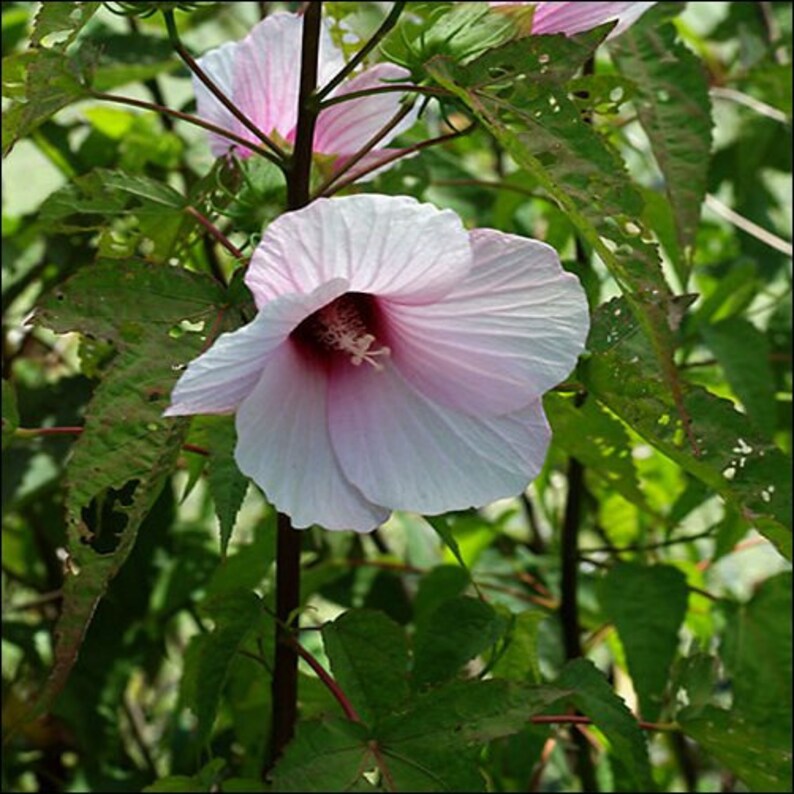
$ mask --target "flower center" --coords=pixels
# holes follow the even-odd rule
[[[369,296],[348,293],[336,299],[313,314],[299,326],[299,335],[305,340],[318,344],[328,351],[337,351],[347,355],[354,366],[360,366],[363,361],[380,371],[384,368],[378,357],[388,357],[391,351],[389,347],[378,344],[375,335],[371,333],[365,320],[365,314],[370,314]]]

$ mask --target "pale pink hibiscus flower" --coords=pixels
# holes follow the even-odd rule
[[[359,195],[315,202],[302,209],[282,215],[267,228],[245,275],[259,311],[253,321],[239,330],[221,335],[207,351],[190,363],[174,389],[166,416],[236,412],[238,466],[299,529],[316,523],[328,529],[373,530],[396,508],[430,515],[480,505],[520,493],[540,471],[551,435],[540,400],[543,393],[568,375],[584,345],[589,323],[586,299],[577,278],[562,269],[555,250],[543,243],[490,229],[465,230],[457,214],[405,197]]]
[[[613,2],[555,1],[531,3],[524,0],[491,0],[491,7],[536,6],[533,14],[531,34],[553,34],[560,33],[571,35],[595,28],[602,24],[617,20],[617,24],[610,34],[610,38],[618,35],[631,25],[656,2]]]
[[[261,131],[284,144],[294,144],[297,122],[301,55],[302,17],[288,12],[275,12],[255,25],[243,40],[227,43],[203,55],[197,61],[208,76]],[[397,91],[370,95],[329,106],[318,115],[312,150],[316,153],[336,157],[334,165],[338,166],[362,148],[398,111],[403,94]],[[194,75],[193,82],[199,116],[252,142],[259,141]],[[383,86],[411,78],[407,69],[390,63],[382,62],[346,80],[330,94],[336,96]],[[345,66],[344,58],[333,42],[327,27],[323,24],[319,49],[318,84],[321,88]],[[383,148],[395,137],[414,123],[416,116],[412,111],[385,136],[370,153],[364,163],[371,164],[393,152]],[[211,151],[217,158],[234,148],[239,156],[248,157],[250,151],[217,134],[210,133]]]

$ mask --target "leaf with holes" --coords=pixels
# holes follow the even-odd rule
[[[101,3],[97,2],[58,2],[56,3],[41,3],[35,17],[31,39],[31,44],[36,47],[44,47],[64,51],[100,7]]]
[[[653,360],[648,344],[622,301],[614,300],[600,308],[595,314],[588,345],[593,354],[582,366],[583,379],[592,395],[651,444],[734,505],[751,524],[769,538],[787,558],[791,559],[791,459],[756,429],[729,401],[719,398],[699,386],[682,384],[681,397],[691,422],[688,427],[678,414],[675,403],[658,372],[648,363]],[[688,434],[697,446],[698,454],[693,454]]]
[[[675,27],[667,20],[681,10],[683,3],[662,3],[647,12],[636,24],[609,43],[610,52],[617,67],[624,76],[634,82],[636,93],[634,101],[639,119],[650,141],[652,149],[664,177],[666,193],[673,209],[679,245],[682,251],[692,250],[699,221],[701,206],[706,194],[712,139],[711,109],[707,76],[700,60],[688,48],[678,41]],[[676,263],[683,282],[687,283],[688,263]]]
[[[681,418],[687,419],[680,397],[679,378],[673,362],[673,342],[669,317],[673,296],[662,273],[659,253],[642,224],[643,199],[640,190],[632,184],[622,158],[587,121],[591,114],[569,98],[571,77],[588,60],[609,29],[607,25],[585,34],[568,37],[561,35],[532,35],[493,49],[465,67],[439,55],[427,62],[426,69],[431,78],[454,95],[472,112],[522,168],[526,169],[551,196],[610,271],[620,287],[649,341]]]
[[[67,524],[70,560],[65,580],[62,612],[57,627],[54,667],[37,707],[40,711],[63,685],[76,658],[83,636],[97,604],[134,545],[137,530],[176,464],[188,422],[161,418],[180,368],[199,353],[205,341],[197,333],[170,334],[184,320],[212,322],[224,297],[213,280],[185,271],[133,261],[101,262],[83,269],[41,302],[36,317],[38,323],[58,332],[75,331],[111,342],[118,351],[87,409],[84,431],[75,443],[67,469]]]
[[[87,74],[89,67],[79,61],[70,59],[57,51],[38,49],[13,54],[3,59],[3,95],[14,100],[2,113],[2,151],[4,158],[19,139],[27,135],[58,111],[72,103],[91,96],[87,84]]]

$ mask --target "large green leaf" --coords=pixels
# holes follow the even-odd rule
[[[777,427],[777,410],[775,400],[775,382],[769,357],[770,351],[767,336],[747,320],[741,317],[731,317],[715,324],[703,325],[702,330],[704,340],[714,354],[735,394],[741,401],[750,419],[768,438],[772,438]]]
[[[495,739],[515,734],[527,725],[531,718],[568,694],[565,689],[542,686],[534,686],[492,679],[481,681],[455,682],[418,698],[411,710],[384,721],[378,733],[378,743],[399,790],[414,791],[462,791],[483,790],[484,782],[477,768],[477,760],[483,745]]]
[[[619,563],[613,567],[601,582],[600,601],[607,616],[615,625],[625,652],[629,671],[639,698],[641,714],[646,720],[658,720],[671,665],[678,647],[678,634],[686,614],[688,598],[686,578],[677,568],[663,565],[648,566],[632,563]]]
[[[582,372],[586,385],[596,398],[654,446],[736,506],[745,518],[768,537],[787,558],[791,558],[791,464],[789,459],[726,400],[717,397],[700,387],[682,384],[680,396],[690,420],[689,428],[678,414],[676,402],[669,393],[659,373],[649,365],[653,354],[622,301],[615,300],[596,311],[588,345],[593,354],[584,364]],[[687,431],[697,441],[698,455],[694,454],[687,441]]]
[[[349,791],[358,789],[364,773],[376,766],[369,743],[369,730],[365,725],[337,719],[330,719],[320,722],[299,723],[294,740],[290,743],[273,771],[273,792],[310,792]]]
[[[641,223],[643,204],[641,192],[631,182],[622,158],[582,116],[590,115],[570,99],[569,92],[576,89],[567,83],[593,52],[608,30],[605,26],[578,36],[527,36],[490,51],[465,67],[439,55],[425,64],[429,74],[437,83],[458,97],[515,160],[561,208],[583,238],[605,264],[623,292],[630,307],[648,337],[666,384],[683,419],[686,412],[679,396],[679,379],[673,363],[673,346],[670,319],[672,295],[662,272],[659,254]]]
[[[678,722],[686,735],[694,739],[707,751],[745,782],[752,791],[763,792],[792,792],[791,735],[782,737],[779,731],[770,733],[768,723],[758,724],[746,719],[738,713],[709,706],[690,715],[686,711],[678,715]]]
[[[681,10],[683,3],[663,3],[645,13],[640,21],[609,43],[610,52],[617,67],[625,77],[633,81],[636,92],[634,101],[639,119],[649,138],[655,156],[664,177],[666,192],[673,210],[680,249],[685,251],[693,246],[700,218],[701,206],[706,193],[711,147],[711,118],[707,76],[699,59],[677,39],[676,29],[667,19]],[[686,268],[679,268],[680,272],[686,282]]]
[[[64,585],[63,606],[57,629],[54,668],[38,706],[42,709],[63,685],[76,659],[84,633],[100,598],[132,549],[140,525],[174,467],[186,430],[186,420],[164,420],[161,416],[180,368],[199,352],[204,343],[200,334],[186,333],[175,337],[169,332],[183,320],[209,320],[218,313],[223,295],[212,280],[179,269],[153,266],[139,261],[101,262],[83,269],[40,303],[36,321],[57,332],[80,331],[87,337],[111,342],[118,351],[104,379],[97,388],[87,410],[84,430],[74,445],[67,469],[67,492],[66,503],[70,561]]]
[[[614,692],[605,678],[589,660],[577,659],[567,664],[554,685],[574,691],[570,699],[577,708],[593,720],[609,741],[611,751],[617,761],[631,778],[638,791],[654,791],[645,738],[635,719],[622,699]]]
[[[322,634],[332,673],[363,719],[372,724],[379,718],[396,710],[408,696],[408,650],[405,635],[401,627],[381,612],[370,610],[350,610],[333,622],[325,625]]]
[[[722,659],[730,675],[735,707],[772,733],[777,729],[790,734],[791,726],[792,661],[792,629],[791,618],[792,596],[792,577],[789,571],[763,581],[749,602],[740,606],[726,605],[728,622],[720,649]]]
[[[419,697],[408,711],[385,718],[375,731],[363,724],[339,720],[303,723],[273,773],[275,791],[305,791],[309,792],[373,790],[367,778],[378,775],[380,790],[401,791],[482,791],[486,783],[479,770],[478,758],[484,745],[495,739],[517,733],[538,713],[570,693],[553,687],[534,687],[504,680],[457,682]]]
[[[506,619],[485,602],[469,597],[456,597],[441,603],[431,612],[418,621],[414,642],[414,664],[411,682],[416,689],[436,684],[455,676],[463,665],[495,644],[508,628]]]

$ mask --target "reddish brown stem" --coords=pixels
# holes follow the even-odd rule
[[[214,238],[233,256],[238,260],[242,260],[245,258],[243,253],[204,215],[192,206],[185,207],[185,212],[190,215],[204,228],[208,231],[210,235]]]
[[[34,428],[19,428],[14,432],[15,436],[23,438],[43,436],[62,435],[79,435],[84,432],[84,428],[80,426],[55,426],[57,427]],[[210,456],[210,451],[202,447],[188,443],[182,444],[182,449],[205,456]]]

